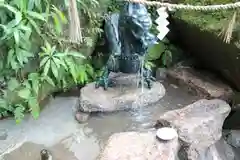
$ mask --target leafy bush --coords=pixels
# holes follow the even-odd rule
[[[64,89],[75,84],[84,83],[89,80],[89,74],[91,77],[94,73],[93,68],[87,62],[87,58],[82,54],[75,51],[70,45],[68,49],[62,50],[66,46],[52,45],[54,39],[58,39],[63,31],[63,25],[67,23],[67,20],[63,12],[58,9],[50,0],[46,0],[42,1],[38,0],[5,0],[5,2],[0,4],[0,57],[1,88],[0,107],[0,117],[3,116],[14,115],[17,123],[21,122],[25,112],[30,112],[34,118],[38,118],[40,110],[40,101],[52,91],[58,89]],[[51,31],[51,36],[49,36],[48,31]]]

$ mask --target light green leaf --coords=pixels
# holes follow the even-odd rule
[[[15,14],[15,20],[14,18],[15,25],[19,24],[22,19],[22,15],[21,12],[17,11],[19,10],[7,4],[4,4],[1,6],[7,9]]]
[[[93,77],[95,74],[93,67],[89,64],[86,64],[86,70],[89,74],[90,75]]]
[[[40,107],[38,102],[36,98],[34,97],[30,97],[28,101],[28,104],[31,110],[31,113],[34,119],[37,119],[39,116],[40,111]]]
[[[62,27],[60,22],[59,21],[57,14],[53,14],[53,17],[55,29],[58,34],[60,34],[62,31]]]
[[[47,61],[45,65],[44,66],[44,70],[43,74],[46,76],[47,76],[50,68],[50,61]]]
[[[16,47],[16,51],[15,49],[16,53],[17,59],[20,65],[23,66],[23,56],[25,56],[21,53],[21,49],[17,48]]]
[[[81,58],[85,59],[86,57],[82,54],[78,52],[74,52],[70,51],[72,52],[67,52],[67,55],[73,56],[74,57]]]
[[[18,124],[22,121],[24,117],[24,113],[25,109],[23,105],[19,104],[15,106],[17,106],[17,107],[14,111],[14,115],[16,123]]]
[[[65,62],[69,69],[69,71],[73,78],[76,84],[78,76],[78,75],[74,61],[70,58],[66,58],[65,61]]]
[[[14,30],[14,37],[16,45],[19,45],[20,38],[19,37],[19,33],[17,29],[15,32]]]
[[[28,76],[28,80],[29,80],[33,81],[38,80],[39,76],[39,74],[37,73],[30,73]]]
[[[57,68],[58,69],[59,69],[62,63],[58,58],[52,57],[52,60],[55,64]]]
[[[7,59],[7,64],[10,65],[11,61],[15,60],[14,59],[14,49],[10,49],[8,52]]]
[[[53,86],[55,86],[54,82],[53,81],[50,77],[47,76],[43,78],[48,82],[46,83],[48,83]]]
[[[38,95],[40,83],[39,78],[39,74],[37,73],[30,73],[28,76],[28,81],[29,79],[32,83],[32,87],[35,93],[35,95]]]
[[[34,4],[35,0],[29,0],[28,3],[28,10],[33,10],[34,6]]]
[[[27,20],[28,18],[29,22],[33,27],[37,33],[41,36],[41,32],[39,27],[38,26],[35,21],[28,17]]]
[[[31,11],[27,11],[27,14],[33,18],[33,19],[37,19],[42,21],[46,21],[44,16],[43,16],[40,14],[36,12]]]
[[[40,68],[44,65],[45,65],[48,60],[49,60],[49,57],[45,57],[41,60],[40,64]]]
[[[31,91],[27,88],[25,88],[23,89],[18,92],[18,96],[22,98],[27,100],[27,98],[28,100],[31,94]]]
[[[53,58],[53,60],[58,68],[60,68],[60,66],[63,66],[67,71],[67,67],[63,60],[61,60],[58,58]]]
[[[53,62],[51,62],[51,68],[52,72],[56,79],[58,79],[58,69],[55,63]]]
[[[63,13],[64,12],[62,12],[57,8],[53,5],[52,4],[52,9],[56,12],[54,13],[58,13],[57,14],[60,18],[63,23],[66,24],[67,23],[67,19]]]
[[[42,4],[41,6],[41,0],[34,0],[36,8],[37,7],[41,12],[42,10],[42,6],[41,8]]]
[[[155,60],[159,58],[160,58],[160,57],[163,53],[165,51],[166,47],[164,43],[160,42],[161,43],[156,44],[149,48],[148,54],[147,55],[147,59],[150,60]]]
[[[8,83],[8,89],[11,91],[13,91],[20,86],[19,82],[14,78],[13,79],[12,77]]]
[[[19,69],[20,66],[18,64],[15,60],[15,56],[11,61],[10,64],[12,69],[16,70]]]
[[[19,24],[19,29],[23,30],[27,32],[32,32],[32,29],[28,26],[21,24],[20,26]]]
[[[39,86],[40,84],[38,79],[32,81],[32,85],[35,95],[38,95],[39,91]]]
[[[54,56],[55,57],[63,57],[67,55],[68,54],[64,53],[58,52],[59,53],[55,53]]]

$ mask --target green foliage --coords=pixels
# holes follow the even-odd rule
[[[14,115],[17,123],[20,123],[23,118],[25,112],[30,112],[35,119],[39,118],[40,107],[40,103],[43,97],[50,93],[44,92],[44,86],[49,85],[55,90],[64,89],[72,85],[86,83],[93,77],[94,71],[92,67],[88,62],[84,55],[73,50],[71,46],[66,50],[62,51],[63,46],[52,45],[52,39],[59,39],[59,37],[63,32],[63,25],[67,23],[67,19],[63,12],[48,0],[41,1],[37,0],[6,0],[0,3],[0,65],[1,80],[0,93],[0,116],[5,116]],[[26,67],[33,62],[37,66],[28,72],[26,72]],[[51,37],[49,37],[48,30],[51,30]]]
[[[228,22],[231,18],[234,12],[234,10],[221,10],[219,11],[208,12],[198,11],[178,11],[176,14],[178,17],[192,24],[194,24],[198,26],[203,30],[208,30],[213,32],[214,33],[219,34],[223,28]],[[182,0],[180,3],[196,5],[206,5],[223,4],[232,3],[237,1],[233,0],[189,0]]]
[[[149,67],[151,68],[156,66],[156,64],[160,66],[161,67],[168,67],[172,65],[174,63],[175,59],[179,58],[179,55],[183,52],[178,48],[177,48],[168,41],[169,40],[165,38],[165,39],[160,42],[157,44],[156,44],[150,48],[149,49],[146,59],[145,65],[147,66],[145,67]],[[157,59],[157,63],[156,61]]]

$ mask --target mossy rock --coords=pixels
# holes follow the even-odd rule
[[[233,30],[233,37],[231,41],[231,43],[232,43],[240,47],[239,42],[238,43],[240,36],[239,32],[240,28],[240,12],[236,12],[237,11],[235,10],[220,10],[218,11],[212,11],[208,12],[198,11],[177,11],[175,15],[175,17],[179,18],[191,24],[197,25],[201,30],[206,31],[210,31],[223,40],[224,32],[227,28],[229,24],[232,19],[233,15],[235,12],[237,13],[235,24]],[[177,3],[196,5],[201,5],[203,6],[208,5],[225,4],[237,2],[234,0],[185,0],[181,0]]]

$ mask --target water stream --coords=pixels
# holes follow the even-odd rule
[[[71,109],[67,106],[70,106],[72,102],[71,98],[56,99],[55,102],[44,109],[39,120],[35,121],[30,118],[28,119],[19,126],[13,126],[14,120],[11,119],[0,122],[0,128],[8,128],[9,130],[7,140],[0,143],[0,151],[6,145],[24,143],[25,145],[13,151],[9,151],[9,153],[4,156],[6,160],[28,160],[32,160],[39,156],[39,150],[44,147],[48,147],[53,151],[55,156],[60,156],[59,160],[71,160],[73,159],[68,157],[75,157],[78,159],[91,160],[95,160],[97,156],[109,137],[114,133],[117,133],[127,131],[140,131],[153,129],[153,125],[160,114],[170,110],[180,108],[197,100],[197,98],[183,91],[184,90],[166,82],[163,83],[167,91],[166,95],[158,102],[147,107],[143,107],[139,106],[137,109],[129,111],[121,111],[113,113],[104,113],[92,114],[90,119],[84,124],[79,124],[74,120]]]

